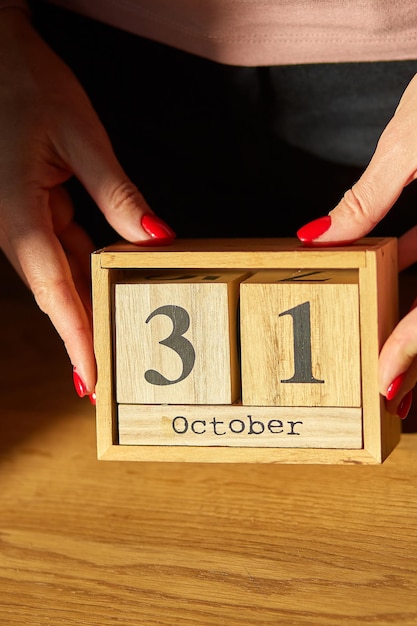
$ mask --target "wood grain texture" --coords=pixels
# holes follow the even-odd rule
[[[308,406],[361,407],[361,389],[358,273],[353,270],[349,272],[339,270],[290,272],[282,270],[256,273],[241,284],[242,403],[246,405],[285,406]],[[303,370],[303,375],[297,373],[299,361]]]
[[[212,446],[242,448],[240,462],[251,462],[253,458],[250,448],[328,448],[357,449],[362,448],[362,412],[360,408],[293,407],[195,406],[125,405],[119,404],[118,409],[119,445],[172,446]],[[187,447],[183,451],[183,459],[187,462]]]
[[[127,243],[116,244],[99,251],[103,268],[114,269],[137,267],[172,268],[185,268],[214,267],[228,269],[241,269],[243,260],[247,267],[260,269],[293,268],[296,259],[296,267],[327,268],[356,268],[365,266],[365,252],[371,248],[375,251],[386,245],[387,238],[368,238],[361,240],[353,245],[321,249],[307,248],[296,239],[286,238],[261,238],[237,239],[188,239],[176,240],[172,245],[160,247],[152,246],[152,248],[140,247]]]
[[[113,368],[114,356],[112,316],[112,310],[111,305],[113,288],[112,280],[117,280],[118,270],[113,271],[112,278],[108,272],[102,271],[99,255],[92,255],[92,300],[94,311],[94,322],[93,327],[94,345],[97,367],[97,378],[96,393],[99,398],[100,416],[100,426],[97,430],[97,450],[99,456],[112,446],[117,437],[117,428],[116,409],[114,401]]]
[[[188,274],[173,272],[170,278],[135,273],[132,280],[115,284],[115,311],[114,315],[117,401],[122,403],[217,404],[231,404],[240,397],[240,372],[237,360],[237,307],[240,281],[246,276],[241,273],[222,272],[214,274]]]
[[[96,353],[99,375],[97,390],[97,437],[99,458],[111,460],[155,460],[155,451],[144,445],[141,451],[118,445],[115,377],[123,363],[123,359],[114,367],[113,330],[111,312],[114,306],[113,291],[121,277],[133,271],[209,271],[222,272],[224,268],[248,272],[280,268],[291,273],[303,270],[333,273],[339,277],[329,283],[328,288],[337,287],[340,292],[329,297],[314,297],[311,291],[307,303],[314,301],[313,321],[310,325],[310,308],[308,316],[311,354],[326,355],[326,378],[320,378],[321,362],[312,360],[309,377],[324,384],[315,386],[315,394],[305,394],[306,385],[301,386],[294,360],[299,351],[295,349],[295,310],[305,305],[291,299],[301,284],[294,284],[281,299],[291,308],[278,312],[278,318],[287,315],[287,320],[292,325],[294,346],[292,364],[297,381],[278,378],[279,383],[288,383],[289,394],[278,393],[272,374],[284,364],[288,370],[291,366],[289,329],[276,329],[265,340],[260,330],[269,326],[271,317],[277,317],[272,310],[267,320],[262,317],[252,322],[255,332],[249,342],[262,358],[252,358],[252,349],[244,350],[245,384],[250,393],[244,394],[243,403],[248,406],[262,404],[332,406],[353,405],[358,408],[362,405],[363,427],[363,449],[354,457],[342,447],[339,451],[324,449],[321,458],[312,447],[309,452],[301,449],[298,458],[295,450],[275,450],[273,458],[260,447],[252,455],[253,462],[348,463],[381,463],[398,443],[400,430],[398,421],[387,414],[378,390],[377,377],[378,356],[382,340],[392,328],[396,314],[396,239],[369,238],[350,246],[318,250],[303,247],[297,240],[285,239],[183,240],[172,245],[148,250],[129,244],[123,244],[100,251],[93,255],[94,276],[102,272],[94,291],[94,308],[98,313],[95,325]],[[186,450],[187,461],[236,462],[241,460],[238,452],[208,446],[205,455],[189,446]],[[149,399],[143,393],[133,399],[137,402],[156,401],[172,404],[184,402],[184,398],[175,397],[170,388],[167,397]],[[164,460],[185,460],[180,451],[160,447],[157,451]],[[270,349],[282,334],[284,339],[279,349]],[[141,362],[151,350],[147,349],[137,360]],[[264,353],[272,353],[272,362],[264,359]],[[264,300],[273,304],[274,298],[269,295]],[[325,320],[325,324],[317,324],[315,318]],[[119,400],[132,400],[119,394]],[[255,396],[259,387],[264,395]],[[208,378],[203,375],[198,375],[200,381]],[[198,393],[205,392],[198,384]],[[195,392],[190,400],[197,401]],[[211,402],[208,397],[199,402]],[[303,372],[302,381],[307,379]],[[357,289],[359,285],[359,306]],[[128,370],[126,378],[131,378]]]
[[[374,253],[369,251],[366,255],[366,268],[360,269],[359,273],[360,295],[361,358],[364,375],[364,383],[362,387],[363,406],[364,414],[369,419],[364,419],[364,443],[369,452],[377,458],[384,459],[386,455],[398,442],[401,428],[399,422],[392,419],[386,410],[384,399],[379,395],[378,378],[378,356],[384,342],[394,327],[398,317],[398,283],[397,260],[397,241],[393,238],[385,246]]]
[[[79,399],[72,388],[71,369],[61,343],[47,320],[37,309],[30,294],[2,263],[0,381],[0,623],[9,626],[113,626],[118,623],[127,626],[261,626],[282,624],[291,626],[414,625],[417,620],[417,434],[407,434],[382,466],[268,465],[216,465],[171,463],[103,463],[97,461],[93,406]]]

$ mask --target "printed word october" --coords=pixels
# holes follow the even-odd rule
[[[183,416],[176,416],[172,421],[172,429],[178,435],[184,435],[187,433],[193,433],[197,435],[213,434],[217,436],[238,435],[260,435],[265,434],[278,435],[282,434],[289,435],[300,435],[299,428],[303,423],[302,421],[284,421],[277,419],[269,419],[267,422],[259,419],[253,419],[252,415],[247,415],[245,419],[234,418],[226,420],[220,420],[214,417],[210,420],[200,419],[193,420]]]

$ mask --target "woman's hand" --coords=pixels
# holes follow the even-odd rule
[[[124,238],[135,243],[171,242],[175,235],[170,228],[153,214],[137,189],[126,176],[114,155],[109,139],[80,84],[70,70],[51,50],[33,29],[27,16],[22,10],[9,8],[0,10],[0,245],[16,269],[31,289],[39,306],[50,318],[64,342],[74,368],[74,381],[79,395],[91,394],[95,389],[96,375],[91,320],[89,259],[93,245],[86,233],[73,221],[73,210],[70,200],[61,185],[73,175],[80,180],[115,230]]]
[[[306,225],[297,232],[300,240],[307,244],[316,245],[334,245],[354,241],[370,232],[375,225],[387,214],[405,187],[417,177],[417,76],[415,76],[406,89],[394,115],[382,134],[373,157],[359,181],[346,193],[341,201],[328,215]],[[379,362],[379,385],[381,394],[387,398],[387,407],[390,412],[405,417],[411,405],[411,391],[417,381],[417,308],[413,308],[399,323],[381,350]],[[417,225],[399,239],[399,270],[404,269],[417,261]]]

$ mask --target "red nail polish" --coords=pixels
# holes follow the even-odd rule
[[[73,372],[73,380],[75,389],[77,393],[80,398],[84,397],[87,393],[87,388],[84,382],[74,367]]]
[[[162,220],[156,216],[150,213],[147,213],[142,216],[141,224],[143,228],[151,237],[151,241],[140,241],[139,244],[149,245],[149,243],[159,244],[163,245],[164,244],[170,243],[174,240],[176,236],[173,230]]]
[[[92,405],[95,406],[96,404],[96,392],[94,392],[89,395],[89,399]]]
[[[405,373],[402,373],[396,377],[388,387],[385,396],[387,400],[393,400],[396,396],[403,381],[405,377]]]
[[[407,416],[410,410],[412,402],[412,390],[410,390],[403,399],[400,403],[397,410],[397,414],[401,419],[405,419]]]
[[[331,217],[327,215],[310,222],[298,230],[297,235],[301,242],[306,243],[311,243],[317,238],[326,232],[330,228],[331,224]]]

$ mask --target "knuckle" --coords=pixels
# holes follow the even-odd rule
[[[54,279],[44,279],[40,278],[31,282],[31,289],[37,304],[41,311],[50,316],[53,314],[58,302],[60,307],[64,307],[68,310],[72,303],[72,292],[70,280],[66,278]]]
[[[112,190],[110,194],[110,205],[113,211],[117,213],[123,212],[127,210],[132,210],[143,204],[143,197],[135,185],[129,180],[124,180],[115,187]]]
[[[343,199],[346,213],[348,213],[349,217],[359,224],[363,224],[366,223],[373,227],[378,223],[378,217],[376,213],[377,204],[375,201],[375,195],[372,187],[362,181],[360,188],[358,184],[353,185],[352,188],[345,192]]]

